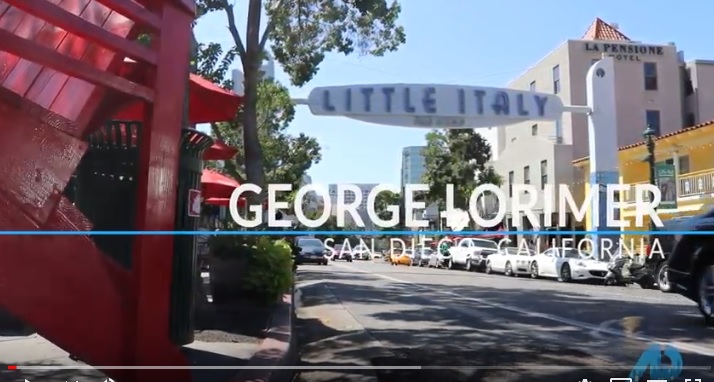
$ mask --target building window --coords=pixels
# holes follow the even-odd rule
[[[682,174],[686,174],[690,172],[690,159],[688,155],[684,155],[686,156],[682,156],[678,157],[678,163],[679,171],[678,175]]]
[[[524,169],[524,184],[530,184],[530,168],[529,166],[525,166]]]
[[[542,191],[544,188],[548,181],[547,164],[547,160],[543,160],[540,164],[540,178],[541,176],[540,184]]]
[[[660,135],[660,111],[658,110],[647,110],[646,113],[646,126],[651,128],[655,131],[655,135],[658,136]]]
[[[512,171],[511,170],[508,174],[508,187],[509,197],[512,197],[513,195],[512,191],[514,180],[514,172]]]
[[[538,124],[535,124],[531,126],[531,135],[533,136],[537,136],[538,134]]]
[[[529,90],[532,92],[536,91],[536,81],[532,81],[529,86]]]
[[[685,128],[687,127],[691,127],[695,125],[696,125],[696,118],[694,113],[690,112],[686,114],[685,119]]]
[[[552,71],[553,89],[553,93],[555,94],[559,94],[560,92],[560,69],[559,65],[557,65],[553,67]]]
[[[650,62],[645,62],[643,66],[644,70],[644,82],[645,90],[658,90],[658,85],[657,64]]]

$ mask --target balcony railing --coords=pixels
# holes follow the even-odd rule
[[[707,195],[714,194],[714,169],[709,169],[680,175],[677,178],[677,197],[680,198],[702,195]],[[623,201],[627,203],[634,203],[636,197],[634,187],[629,190],[624,192],[624,196]],[[630,183],[631,186],[649,183],[643,180],[642,182]],[[645,194],[643,200],[649,200],[649,195]]]

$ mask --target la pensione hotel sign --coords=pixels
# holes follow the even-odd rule
[[[613,57],[615,60],[622,61],[641,61],[641,56],[664,56],[664,51],[662,46],[643,45],[633,44],[599,43],[586,42],[585,45],[585,50],[591,52],[597,52],[607,56]]]

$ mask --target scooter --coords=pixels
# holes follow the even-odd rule
[[[656,284],[655,278],[646,266],[637,262],[633,262],[632,258],[618,250],[618,253],[612,257],[607,266],[608,272],[604,279],[604,285],[619,285],[624,286],[635,283],[644,289],[653,289]],[[624,272],[626,267],[629,272]],[[628,276],[624,274],[629,273]]]

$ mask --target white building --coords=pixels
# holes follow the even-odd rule
[[[566,105],[586,105],[586,76],[590,67],[605,55],[615,58],[617,116],[617,143],[620,148],[643,140],[642,135],[648,124],[660,135],[672,133],[712,117],[697,111],[708,109],[689,104],[686,90],[695,66],[685,63],[682,55],[673,43],[645,43],[632,40],[621,32],[616,24],[596,19],[582,38],[565,41],[509,84],[510,88],[557,94]],[[493,167],[504,179],[503,192],[511,198],[513,184],[531,184],[542,190],[546,184],[568,184],[576,195],[582,187],[573,187],[574,179],[584,178],[573,165],[573,160],[588,156],[588,121],[586,115],[565,113],[560,121],[548,122],[527,122],[498,127],[498,155]],[[519,224],[523,231],[534,227],[524,216],[512,216],[509,209],[506,220],[509,227]],[[544,196],[542,192],[534,209],[539,212],[539,228],[544,226]],[[571,217],[569,225],[574,231],[584,229],[584,222],[574,222]],[[558,208],[557,195],[553,195],[554,207]],[[583,196],[575,195],[578,200]]]

